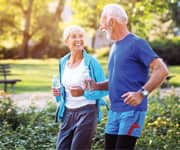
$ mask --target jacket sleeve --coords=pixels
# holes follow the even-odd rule
[[[60,60],[59,65],[59,79],[61,86],[60,90],[61,96],[56,96],[56,101],[58,104],[58,106],[56,112],[56,122],[61,121],[64,115],[65,109],[65,89],[63,85],[61,83],[61,77],[62,73],[61,75],[62,71],[62,63]]]
[[[97,59],[92,58],[90,64],[89,63],[90,74],[91,78],[97,82],[101,82],[106,80],[106,78],[103,70],[101,66],[96,60]],[[96,100],[108,95],[108,91],[107,90],[103,90],[89,91],[85,90],[84,92],[84,96],[88,99]]]
[[[61,87],[60,90],[61,95],[60,96],[56,96],[56,102],[58,103],[62,101],[62,99],[66,96],[64,95],[65,93],[65,89],[61,82],[62,82],[61,79],[62,73],[61,75],[62,71],[62,60],[59,60],[59,79]]]

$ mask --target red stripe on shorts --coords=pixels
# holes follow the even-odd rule
[[[132,124],[132,125],[129,130],[128,133],[129,137],[131,134],[135,128],[139,128],[139,125],[136,123]]]

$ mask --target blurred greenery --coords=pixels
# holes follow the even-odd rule
[[[180,86],[180,66],[172,66],[174,67],[169,67],[169,70],[172,75],[174,75],[174,76],[170,81],[171,84],[175,86]]]
[[[7,63],[11,65],[11,76],[8,76],[8,79],[21,79],[22,81],[17,83],[15,86],[15,92],[33,92],[46,91],[50,91],[51,87],[51,80],[53,76],[54,75],[58,75],[58,59],[46,59],[42,60],[34,59],[36,60],[29,59],[25,59],[27,60],[6,60],[4,61],[0,60],[0,63]],[[8,88],[8,91],[11,92],[10,88]],[[0,86],[2,89],[2,83]],[[1,79],[3,77],[1,76],[0,76]]]
[[[174,30],[177,28],[180,22],[178,0],[115,0],[98,0],[94,1],[90,0],[51,0],[43,0],[45,1],[37,0],[0,0],[0,58],[33,58],[56,57],[61,55],[59,54],[66,50],[61,48],[64,46],[62,38],[62,31],[70,24],[77,24],[83,26],[86,30],[88,39],[90,44],[87,46],[94,48],[95,44],[95,37],[99,26],[100,16],[104,5],[111,3],[117,3],[122,5],[126,10],[129,17],[129,30],[138,35],[148,40],[161,39],[170,39],[175,36]],[[54,54],[54,49],[58,50]]]
[[[0,32],[1,30],[0,39],[0,48],[3,49],[13,48],[17,51],[16,57],[24,58],[31,57],[34,50],[38,50],[43,49],[43,51],[47,51],[48,48],[53,45],[55,47],[61,43],[60,38],[58,38],[62,36],[62,30],[59,29],[59,25],[62,21],[62,18],[60,16],[63,10],[65,0],[56,0],[58,1],[46,0],[43,1],[39,0],[19,0],[21,1],[13,0],[4,1],[6,0],[0,0]]]
[[[180,63],[180,37],[173,37],[175,38],[160,40],[155,40],[151,42],[150,43],[151,46],[160,57],[163,58],[164,61],[169,65],[179,65]]]

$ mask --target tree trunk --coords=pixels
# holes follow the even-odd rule
[[[131,17],[133,14],[133,9],[132,9],[129,14],[128,19],[128,28],[130,32],[134,32],[132,31],[133,29],[132,28],[132,24]],[[133,0],[132,3],[132,8],[135,8],[136,6],[137,0]]]
[[[56,11],[54,16],[56,23],[57,25],[60,20],[61,22],[61,15],[63,11],[64,7],[65,0],[59,0],[58,3],[58,7],[57,5]]]
[[[57,33],[58,29],[59,31],[58,26],[58,24],[61,20],[62,22],[61,16],[62,12],[63,12],[65,0],[59,0],[58,3],[55,13],[52,17],[52,22],[53,22],[51,26],[49,27],[52,29],[47,29],[52,32],[47,32],[45,33],[43,38],[41,39],[46,39],[47,43],[46,41],[46,48],[48,48],[50,44],[50,39],[53,34],[53,33]],[[61,37],[61,35],[58,36]]]
[[[22,51],[22,56],[20,57],[27,58],[29,57],[29,53],[28,44],[30,38],[30,34],[29,32],[31,20],[31,14],[33,5],[33,1],[35,0],[29,0],[28,2],[28,6],[27,10],[24,10],[24,17],[25,23],[23,33],[23,40],[21,49]]]

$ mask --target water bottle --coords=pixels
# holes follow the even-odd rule
[[[91,80],[91,77],[90,76],[88,67],[86,67],[84,73],[83,71],[83,76],[85,80]],[[86,83],[87,85],[87,90],[91,91],[91,86],[90,82],[87,81]]]
[[[58,76],[53,76],[52,81],[52,89],[55,89],[60,91],[61,86],[60,83]],[[60,101],[60,96],[55,96],[55,99],[57,102]]]

